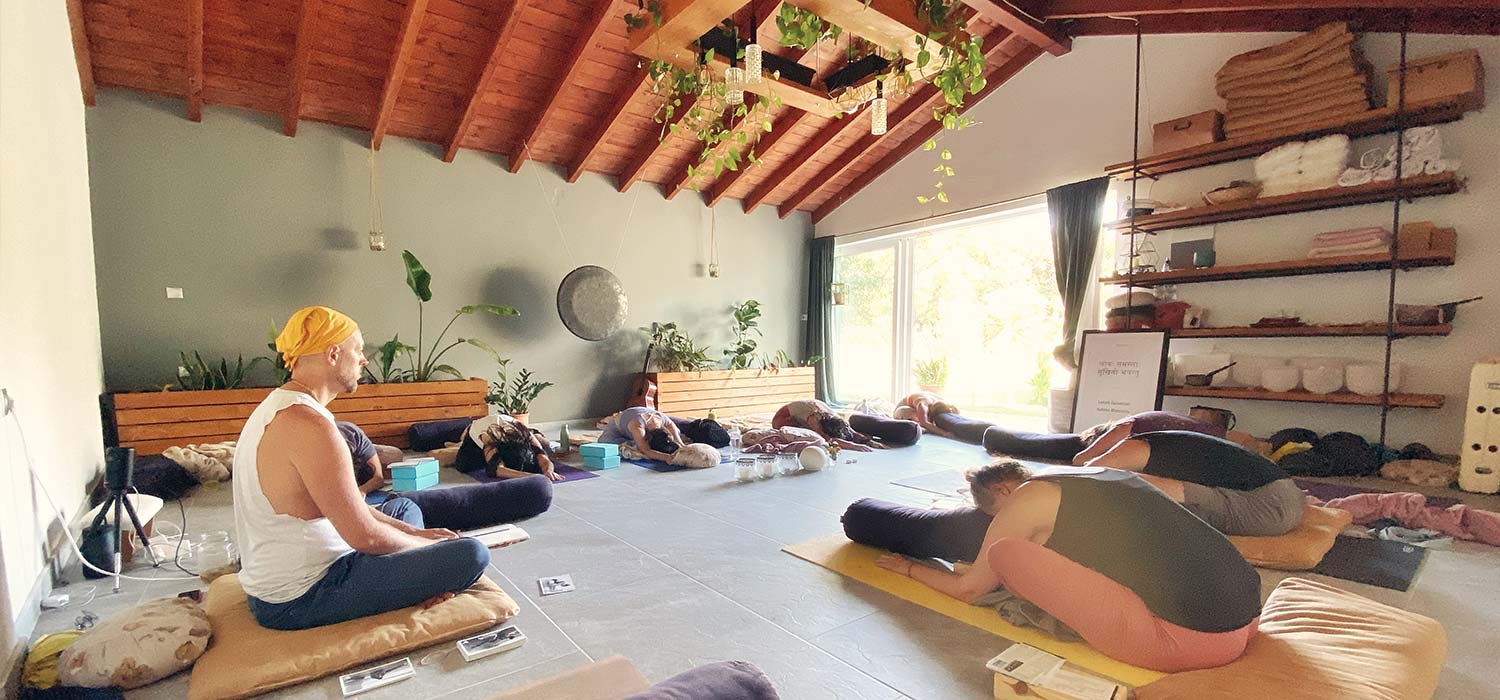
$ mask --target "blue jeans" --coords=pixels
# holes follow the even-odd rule
[[[366,495],[366,503],[377,508],[381,513],[402,521],[418,529],[426,528],[425,519],[423,512],[414,501],[408,498],[394,496],[393,492],[377,490]]]
[[[248,601],[251,612],[263,627],[280,630],[295,630],[328,625],[417,605],[443,593],[463,591],[477,581],[490,562],[489,549],[473,538],[458,538],[386,555],[373,555],[355,552],[344,555],[332,563],[322,579],[300,597],[284,603],[268,603],[251,596]]]

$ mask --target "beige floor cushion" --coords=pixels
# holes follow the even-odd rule
[[[472,587],[452,599],[428,609],[414,607],[318,628],[296,631],[280,631],[263,628],[254,620],[236,575],[228,575],[211,583],[204,605],[213,628],[213,638],[208,650],[198,661],[190,678],[188,700],[227,700],[243,698],[322,677],[433,644],[469,636],[491,628],[519,612],[515,601],[491,581],[483,577]]]
[[[1317,565],[1332,547],[1338,534],[1353,521],[1351,514],[1346,511],[1307,505],[1300,524],[1291,531],[1281,535],[1268,537],[1230,536],[1230,540],[1251,565],[1281,570],[1294,571],[1308,570]]]
[[[1274,698],[1278,700],[1428,700],[1435,691],[1446,651],[1444,627],[1433,619],[1394,608],[1333,587],[1306,579],[1288,578],[1273,591],[1264,606],[1259,630],[1241,659],[1220,668],[1174,674],[1137,690],[1137,700],[1243,700],[1251,698]]]
[[[489,700],[617,700],[651,687],[650,683],[628,660],[620,656],[611,656],[603,660],[520,687],[489,696]]]
[[[99,688],[108,687],[131,689],[149,684],[189,667],[203,654],[210,641],[210,620],[199,605],[186,599],[173,597],[153,600],[116,614],[91,629],[62,652],[57,664],[58,678],[63,685]]]

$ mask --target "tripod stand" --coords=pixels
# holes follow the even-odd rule
[[[113,591],[117,593],[121,591],[122,553],[122,535],[123,515],[128,514],[135,531],[154,568],[161,565],[151,548],[143,526],[127,494],[133,487],[133,467],[135,452],[133,448],[106,447],[106,464],[105,483],[108,493],[89,530],[98,534],[104,526],[111,511],[113,511],[113,533],[112,552],[91,552],[97,556],[105,553],[112,555],[114,579]],[[91,562],[98,566],[100,562]]]

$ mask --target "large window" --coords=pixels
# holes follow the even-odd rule
[[[838,246],[834,277],[845,286],[844,304],[835,307],[834,382],[841,402],[875,399],[895,400],[916,389],[936,390],[968,413],[1018,426],[1042,427],[1054,365],[1051,354],[1061,337],[1061,302],[1057,293],[1046,207],[1040,197],[967,221]]]

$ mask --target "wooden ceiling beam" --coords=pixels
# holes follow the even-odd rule
[[[961,0],[984,17],[1052,54],[1058,56],[1068,53],[1071,48],[1071,39],[1057,25],[1049,26],[1037,21],[1016,6],[1011,0]]]
[[[864,117],[870,110],[866,106],[853,114],[847,114],[824,127],[806,144],[786,161],[744,200],[744,210],[747,214],[763,203],[783,185],[829,145],[858,125],[868,128],[868,120]]]
[[[598,154],[607,137],[620,122],[621,117],[649,80],[649,72],[643,67],[639,67],[633,77],[620,89],[610,110],[600,124],[599,128],[589,139],[586,146],[576,161],[568,170],[567,181],[571,183],[578,180]]]
[[[306,72],[314,42],[314,33],[321,0],[303,0],[300,4],[296,38],[290,67],[291,71],[283,114],[283,132],[289,136],[295,136],[300,116]]]
[[[873,166],[854,179],[848,186],[818,207],[812,214],[812,220],[816,224],[889,169],[915,151],[928,140],[934,137],[941,128],[941,124],[930,120]],[[963,110],[968,111],[1042,54],[1042,49],[1033,45],[1027,45],[1005,62],[996,67],[986,75],[987,84]]]
[[[381,98],[371,130],[371,148],[377,150],[382,146],[383,137],[388,129],[398,95],[404,82],[404,76],[411,59],[412,53],[425,13],[428,0],[407,0],[397,38],[396,49],[385,78]]]
[[[685,100],[677,109],[671,123],[664,132],[665,136],[659,138],[654,134],[648,137],[646,144],[638,150],[638,154],[621,174],[617,187],[618,191],[624,192],[639,179],[642,173],[649,163],[662,151],[666,141],[696,103],[695,99]]]
[[[1309,31],[1330,22],[1348,22],[1354,32],[1398,32],[1404,29],[1414,33],[1469,35],[1500,35],[1500,10],[1436,7],[1402,11],[1375,9],[1250,10],[1228,12],[1206,12],[1183,14],[1143,14],[1136,16],[1143,34],[1173,34],[1296,31]],[[1130,35],[1136,32],[1135,22],[1099,17],[1068,20],[1069,33],[1076,36]]]
[[[1500,0],[1425,0],[1419,4],[1406,0],[1052,0],[1034,5],[1047,20],[1118,16],[1129,16],[1223,12],[1295,10],[1335,10],[1374,9],[1395,10],[1448,8],[1453,9],[1500,9]]]
[[[802,123],[811,118],[811,113],[790,109],[773,121],[773,130],[761,139],[757,145],[760,150],[762,162],[759,167],[770,167],[763,159],[784,137]],[[743,168],[725,173],[707,190],[708,206],[713,207],[726,195],[728,191],[750,168]]]
[[[509,171],[516,174],[529,156],[529,145],[552,117],[558,105],[560,97],[573,81],[587,53],[597,44],[604,33],[607,21],[613,19],[611,10],[615,5],[615,0],[595,0],[596,5],[570,50],[567,65],[562,74],[552,82],[551,92],[539,113],[530,121],[530,125],[518,140],[509,157]]]
[[[197,122],[202,122],[202,96],[204,77],[204,0],[188,0],[189,9],[188,18],[189,23],[188,78],[186,99],[188,119]]]
[[[93,75],[91,55],[81,0],[67,0],[66,5],[76,65],[79,74],[82,99],[86,106],[94,106],[96,101],[96,87]]]
[[[932,119],[931,103],[941,96],[941,90],[931,83],[926,83],[901,103],[895,112],[888,114],[888,127],[886,135],[865,134],[854,144],[840,153],[836,160],[817,174],[778,207],[779,216],[784,219],[792,213],[811,197],[842,175],[877,144],[885,140],[893,133],[920,117]],[[983,39],[982,49],[986,62],[1008,51],[1013,52],[1030,41],[1021,36],[1001,28],[992,32]]]
[[[500,58],[518,24],[518,19],[530,0],[512,0],[501,23],[500,29],[496,35],[485,65],[474,87],[466,101],[464,111],[449,141],[443,158],[444,162],[452,162],[463,141],[467,136],[477,112],[479,97],[498,69]]]
[[[697,154],[690,158],[687,165],[679,175],[667,188],[664,198],[671,200],[691,183],[694,175],[699,174],[694,164],[698,164],[707,167],[718,158],[721,151],[726,148],[745,121],[753,111],[756,96],[752,94],[745,95],[747,109],[745,113],[731,118],[727,128],[727,138],[710,151],[707,157],[700,158]],[[740,165],[738,169],[744,169],[750,167],[750,163],[746,162]]]

